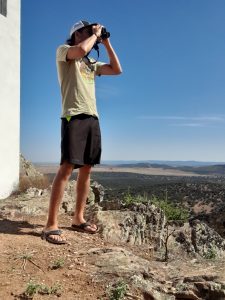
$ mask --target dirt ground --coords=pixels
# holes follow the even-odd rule
[[[4,300],[13,299],[26,299],[23,295],[29,282],[42,283],[50,287],[56,284],[62,287],[62,299],[99,299],[103,296],[106,289],[105,283],[97,282],[89,275],[88,266],[85,266],[85,262],[79,254],[80,250],[84,251],[95,245],[96,247],[104,245],[102,240],[96,235],[90,235],[73,232],[67,229],[70,225],[70,218],[67,216],[63,216],[60,221],[68,239],[71,245],[53,245],[40,239],[40,234],[45,221],[45,217],[34,217],[30,218],[13,220],[0,220],[0,251],[1,255],[0,260],[0,299]],[[57,299],[56,295],[35,295],[34,299]],[[63,266],[56,269],[50,269],[58,261],[63,263]]]
[[[67,215],[60,215],[60,228],[63,229],[70,245],[54,245],[40,239],[40,234],[45,223],[46,217],[42,216],[33,217],[29,216],[10,219],[0,219],[0,298],[1,300],[32,299],[55,299],[59,298],[64,300],[109,300],[109,285],[118,280],[115,276],[98,274],[94,262],[86,255],[88,250],[94,248],[102,248],[119,246],[104,242],[99,233],[92,235],[75,232],[70,229],[71,217]],[[154,267],[168,275],[168,278],[183,276],[190,276],[207,274],[216,275],[225,282],[225,261],[207,261],[195,263],[179,256],[168,264],[158,262],[152,257],[152,267],[154,273]],[[25,291],[31,290],[35,288],[35,284],[42,286],[43,294],[37,293],[30,298],[25,295]],[[123,246],[134,254],[144,258],[144,250],[140,247]],[[132,289],[129,292],[129,296],[124,299],[143,299],[140,291]]]
[[[54,245],[40,239],[40,234],[45,221],[45,217],[29,217],[11,220],[5,219],[0,219],[0,254],[0,300],[17,299],[29,299],[24,294],[29,283],[38,284],[42,284],[48,287],[56,287],[55,293],[59,295],[54,295],[53,291],[48,295],[42,295],[38,294],[34,295],[33,299],[56,299],[60,296],[61,299],[72,300],[107,299],[104,294],[107,290],[107,285],[110,283],[109,278],[101,278],[101,280],[93,275],[93,270],[90,272],[91,265],[86,265],[84,253],[91,248],[104,246],[104,243],[98,234],[92,235],[78,233],[70,230],[71,217],[67,216],[60,216],[61,229],[63,229],[70,244],[68,245]]]

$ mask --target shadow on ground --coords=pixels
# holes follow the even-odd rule
[[[1,221],[0,219],[0,234],[6,234],[25,235],[40,236],[40,234],[34,231],[37,228],[42,227],[42,225],[34,224],[30,224],[29,222],[25,221],[15,221],[6,219],[2,219]],[[27,231],[27,229],[32,229],[29,231]]]

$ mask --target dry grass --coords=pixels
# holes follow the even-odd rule
[[[18,193],[22,193],[26,191],[27,189],[31,187],[35,187],[39,189],[45,189],[49,187],[50,183],[48,178],[46,175],[40,176],[29,177],[24,175],[22,176],[20,176],[19,182]]]

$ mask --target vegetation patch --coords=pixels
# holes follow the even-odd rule
[[[216,252],[217,251],[213,248],[209,248],[211,249],[207,249],[209,250],[203,254],[203,257],[207,259],[215,259],[217,255]]]
[[[50,295],[54,295],[61,296],[62,289],[61,285],[57,284],[53,284],[55,285],[49,287],[49,286],[42,284],[37,283],[30,281],[27,285],[26,289],[24,293],[24,296],[28,298],[28,299],[32,299],[35,295],[36,294],[40,294],[44,295],[45,294]]]
[[[31,187],[41,189],[45,189],[49,187],[50,183],[49,178],[45,175],[41,176],[35,176],[31,177],[27,176],[20,176],[19,182],[19,186],[17,191],[15,193],[17,194],[24,193],[27,189]]]
[[[165,200],[161,200],[155,197],[152,197],[151,202],[153,204],[158,207],[162,209],[168,221],[187,221],[190,215],[189,211],[188,210],[177,206],[170,202],[166,199]]]
[[[53,262],[50,267],[50,269],[54,270],[58,269],[63,268],[63,267],[65,263],[65,262],[64,258],[58,258],[57,260],[53,261]]]
[[[110,286],[108,286],[108,292],[107,290],[108,298],[110,300],[121,300],[125,299],[125,297],[127,289],[127,284],[123,281],[121,280]]]

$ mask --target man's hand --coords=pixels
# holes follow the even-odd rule
[[[99,42],[101,42],[101,37],[100,39],[102,28],[103,26],[99,24],[95,25],[93,25],[92,30],[93,34],[95,34]]]
[[[101,43],[105,46],[109,45],[110,43],[110,42],[109,38],[105,38],[107,39],[101,39]]]

